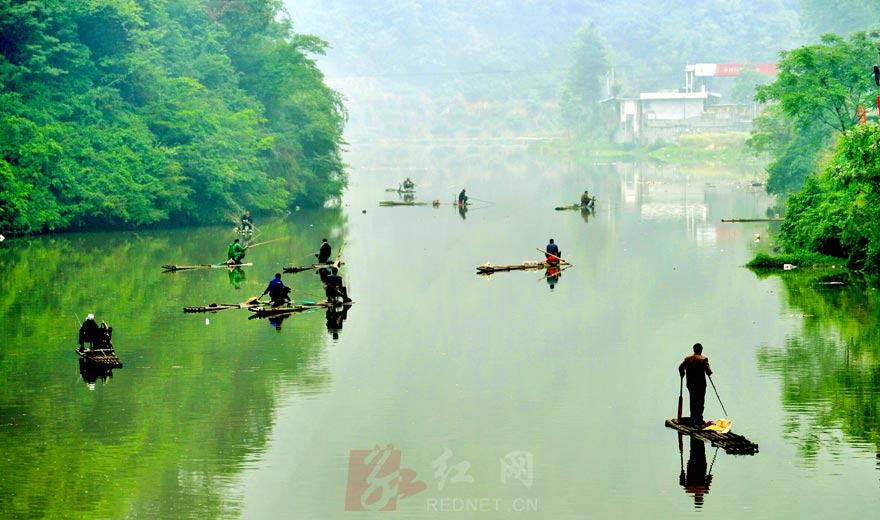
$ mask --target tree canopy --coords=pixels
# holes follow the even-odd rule
[[[872,107],[875,88],[870,71],[876,57],[872,34],[861,32],[852,35],[849,40],[831,34],[823,36],[820,43],[804,46],[782,53],[779,65],[779,75],[773,83],[757,87],[756,100],[771,105],[756,121],[750,144],[755,150],[770,153],[768,191],[784,193],[796,191],[801,188],[807,176],[817,172],[819,159],[834,136],[845,132],[857,122],[858,106]]]
[[[610,66],[607,54],[606,43],[593,23],[588,19],[578,31],[572,51],[572,59],[561,100],[561,112],[567,128],[582,134],[586,133],[592,128],[596,128],[598,107],[598,103],[602,96],[604,87],[603,80]]]
[[[21,233],[91,226],[133,227],[167,222],[201,223],[222,221],[243,207],[259,212],[279,212],[293,204],[318,205],[339,194],[346,181],[340,151],[345,113],[340,97],[326,86],[312,56],[324,52],[326,44],[315,37],[296,34],[283,12],[281,0],[34,0],[0,0],[0,228]]]

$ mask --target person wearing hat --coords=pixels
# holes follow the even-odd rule
[[[93,314],[89,313],[79,329],[79,345],[81,350],[84,349],[85,342],[90,343],[90,349],[94,347],[95,342],[99,341],[100,335],[99,325],[96,322]]]

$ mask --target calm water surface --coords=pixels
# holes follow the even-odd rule
[[[842,275],[843,287],[811,275],[758,276],[741,266],[773,238],[769,224],[721,224],[721,217],[762,217],[773,201],[747,185],[748,176],[706,175],[650,166],[561,163],[521,147],[351,151],[352,183],[343,207],[260,221],[258,241],[283,238],[251,251],[244,274],[218,270],[160,274],[160,264],[220,261],[233,234],[225,227],[127,233],[74,234],[4,242],[0,289],[0,517],[109,518],[526,518],[664,518],[711,515],[727,518],[860,518],[880,505],[880,308],[876,294]],[[343,274],[356,303],[345,316],[310,311],[276,323],[249,319],[246,310],[185,316],[182,306],[237,302],[258,294],[281,265],[307,263],[324,236],[345,256]],[[685,439],[680,454],[677,435],[662,424],[675,413],[678,393],[677,365],[695,341],[703,342],[734,429],[760,444],[760,454],[738,458]],[[79,319],[90,311],[111,324],[124,368],[90,386],[80,374],[74,350]],[[533,261],[551,236],[574,265],[550,284],[542,272],[510,272],[486,278],[474,275],[475,265]],[[410,175],[417,184],[418,199],[449,201],[464,186],[476,204],[464,215],[451,206],[380,208],[377,201],[397,198],[384,190]],[[296,300],[318,299],[322,293],[315,274],[285,275]],[[586,187],[601,198],[594,215],[552,209],[573,202]],[[373,503],[398,512],[346,512],[360,507],[360,495],[377,489]],[[388,459],[372,479],[364,459],[372,450]],[[394,468],[405,480],[395,491],[380,485]],[[706,416],[722,417],[718,400],[708,394]]]

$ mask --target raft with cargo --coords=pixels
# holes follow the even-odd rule
[[[724,429],[719,430],[706,428],[703,424],[699,425],[691,424],[687,417],[679,419],[673,418],[665,421],[665,426],[702,441],[709,442],[713,446],[723,449],[727,454],[742,455],[753,455],[759,452],[759,448],[758,444],[752,442],[743,436]]]
[[[326,300],[318,302],[307,302],[300,304],[291,304],[274,307],[267,305],[261,305],[248,308],[253,313],[248,319],[266,318],[276,316],[290,314],[321,308],[326,308],[348,306],[352,305],[354,301],[344,303],[340,302],[332,302]]]
[[[536,270],[547,269],[553,267],[567,266],[571,265],[566,260],[561,260],[557,262],[539,261],[526,261],[519,264],[505,265],[493,265],[488,262],[476,267],[477,274],[491,274],[496,272],[500,272],[520,270]]]

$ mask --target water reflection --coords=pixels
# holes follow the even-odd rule
[[[553,290],[558,283],[562,273],[562,269],[557,264],[556,266],[551,265],[547,269],[544,275],[544,278],[551,291]]]
[[[291,314],[284,314],[282,315],[271,316],[267,318],[268,323],[277,331],[275,332],[281,332],[282,328],[283,322],[291,316]]]
[[[229,269],[227,269],[229,282],[236,290],[240,290],[242,286],[246,281],[246,276],[245,272],[242,267],[236,267]]]
[[[91,363],[81,357],[79,360],[79,372],[83,381],[87,385],[89,389],[94,390],[97,382],[100,379],[105,385],[112,376],[112,368],[107,366]]]
[[[711,465],[707,465],[706,450],[704,441],[689,437],[689,454],[686,469],[682,461],[680,466],[679,483],[687,494],[692,495],[695,509],[702,508],[713,478],[712,471],[718,452],[716,448]],[[681,458],[681,435],[679,435],[680,454]]]
[[[296,252],[311,251],[310,245],[346,226],[340,211],[299,212],[288,220],[265,221],[260,228],[265,239],[284,239],[255,249],[248,255],[253,275],[231,284],[220,268],[190,272],[171,277],[160,275],[161,264],[211,261],[218,237],[229,231],[220,227],[155,231],[147,233],[94,233],[21,239],[0,258],[6,276],[0,278],[0,340],[0,450],[0,517],[115,518],[212,518],[237,516],[239,497],[233,483],[243,465],[265,450],[279,400],[293,393],[321,393],[331,382],[324,353],[323,314],[303,315],[283,325],[296,333],[283,336],[284,344],[295,348],[274,348],[281,338],[269,327],[244,326],[247,310],[229,310],[209,316],[181,314],[181,307],[192,303],[239,301],[234,288],[258,295],[263,283]],[[126,362],[126,376],[113,378],[112,371],[80,363],[75,380],[71,376],[76,338],[72,309],[87,309],[113,323],[115,350]],[[291,280],[298,295],[318,291],[317,278],[302,277]],[[83,482],[93,483],[84,495]],[[83,391],[83,380],[94,392]]]
[[[796,445],[801,456],[811,462],[824,449],[833,454],[839,451],[840,433],[853,444],[875,453],[880,449],[880,416],[877,412],[880,399],[880,300],[876,291],[866,289],[861,280],[844,273],[812,273],[806,272],[782,275],[786,298],[791,309],[790,316],[803,320],[798,332],[788,335],[782,346],[763,346],[758,353],[759,368],[777,375],[781,380],[783,405],[786,410],[785,437]]]
[[[590,207],[585,207],[581,206],[580,211],[581,216],[585,223],[588,223],[590,219],[594,214],[594,208]]]
[[[350,305],[343,305],[341,306],[332,306],[327,308],[325,317],[327,330],[334,340],[338,340],[344,322],[347,318],[351,307]]]
[[[462,220],[466,220],[467,214],[469,209],[467,204],[456,204],[458,213]]]

